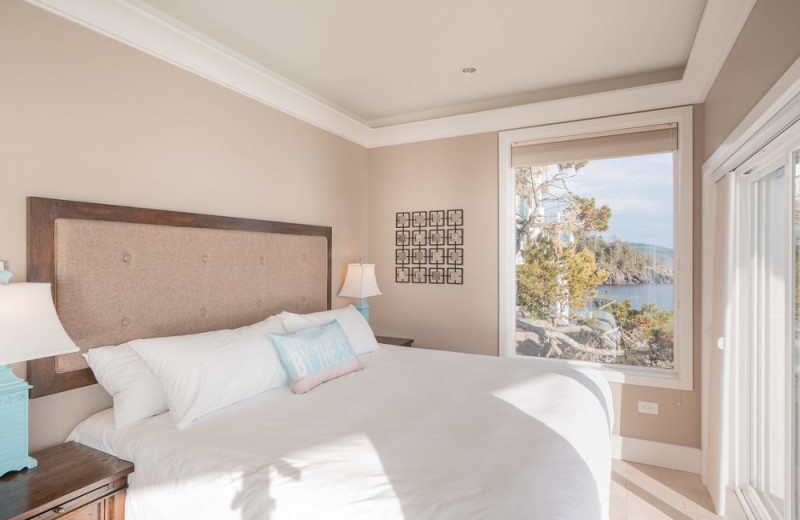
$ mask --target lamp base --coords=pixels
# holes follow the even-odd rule
[[[21,459],[8,461],[0,463],[0,476],[7,474],[5,473],[20,471],[24,469],[31,469],[37,467],[37,460],[29,456],[27,456]]]
[[[359,298],[354,307],[361,312],[368,323],[369,321],[369,306],[367,302],[366,298]]]
[[[27,468],[34,468],[37,464],[36,460],[28,456],[28,391],[31,387],[23,380],[15,376],[8,365],[0,365],[0,476],[11,471],[17,471]]]

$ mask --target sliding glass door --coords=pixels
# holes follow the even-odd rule
[[[794,276],[794,284],[792,296],[793,315],[792,334],[792,354],[790,378],[792,379],[792,393],[794,402],[791,408],[793,416],[791,420],[794,426],[791,435],[790,447],[794,450],[792,456],[788,458],[793,461],[794,490],[790,492],[794,494],[793,518],[800,518],[800,464],[800,152],[796,151],[792,154],[792,162],[794,181],[794,203],[792,211],[792,236],[793,240],[792,263],[792,272]]]
[[[750,349],[751,391],[753,416],[751,424],[752,430],[750,484],[771,518],[783,518],[787,490],[786,457],[790,449],[786,442],[787,418],[785,413],[788,396],[786,392],[785,362],[787,349],[786,336],[786,294],[789,271],[786,259],[786,231],[789,224],[786,218],[787,196],[785,171],[782,166],[750,184],[751,210],[750,214],[752,263],[751,298],[753,323]]]
[[[760,520],[787,520],[797,517],[797,490],[796,486],[798,413],[796,338],[800,338],[800,322],[797,304],[800,300],[800,288],[795,275],[800,267],[800,200],[793,193],[799,155],[789,147],[763,154],[765,159],[750,164],[747,173],[737,175],[737,248],[738,298],[736,302],[738,324],[735,386],[739,393],[739,443],[738,480],[741,491],[755,517]]]

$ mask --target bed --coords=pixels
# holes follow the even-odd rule
[[[176,429],[167,412],[117,428],[109,409],[80,422],[69,439],[135,462],[125,505],[128,520],[191,519],[394,519],[607,519],[609,502],[612,408],[608,384],[592,369],[549,366],[529,361],[385,345],[359,357],[364,369],[324,383],[305,394],[293,394],[287,386],[273,388],[203,416],[184,429]],[[312,235],[302,235],[302,228],[291,227],[295,237],[325,237],[327,249],[319,252],[318,240],[295,244],[295,256],[308,255],[301,271],[285,274],[297,286],[256,294],[246,287],[246,320],[234,310],[225,318],[201,292],[182,297],[190,307],[207,310],[203,319],[173,311],[168,320],[132,333],[127,328],[149,321],[136,318],[137,304],[124,310],[129,324],[108,328],[74,310],[86,306],[114,307],[96,287],[110,284],[96,273],[106,271],[117,286],[126,273],[94,263],[83,275],[73,256],[105,258],[125,258],[119,230],[134,235],[123,242],[136,241],[150,231],[118,226],[106,239],[61,231],[54,235],[51,265],[37,272],[51,274],[57,307],[67,330],[79,327],[81,349],[162,334],[193,333],[222,326],[231,327],[261,319],[286,306],[303,313],[330,308],[330,231],[314,230]],[[73,371],[91,379],[91,372],[75,358],[37,366],[39,376],[57,390],[75,382]],[[110,226],[117,222],[147,226],[176,223],[148,210],[148,222],[119,218],[126,210],[98,211],[94,205],[85,205],[90,215]],[[59,206],[70,208],[68,217],[50,207],[44,221],[74,218],[79,225],[87,221],[87,212],[60,200]],[[254,247],[251,236],[239,237],[259,266],[274,238]],[[136,257],[163,256],[163,247],[137,242]],[[111,309],[105,322],[119,324],[119,309]],[[268,269],[285,267],[285,257],[266,262]],[[272,288],[281,287],[274,274],[263,282]],[[236,251],[236,244],[223,237],[224,249]],[[258,233],[281,233],[273,227],[264,226]],[[191,254],[202,259],[202,249]],[[151,291],[164,291],[155,284]]]

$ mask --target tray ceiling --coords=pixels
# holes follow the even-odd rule
[[[698,103],[703,101],[756,0],[688,0],[677,2],[658,0],[497,0],[366,0],[26,0],[55,13],[364,146],[371,147]],[[461,72],[466,66],[478,69],[472,75]]]
[[[705,6],[705,0],[666,2],[662,0],[560,0],[505,0],[493,3],[482,0],[337,0],[284,0],[278,1],[228,0],[224,2],[187,0],[137,0],[139,4],[171,22],[209,38],[278,75],[372,127],[523,104],[542,100],[681,79]],[[475,74],[462,73],[463,67],[476,67]]]

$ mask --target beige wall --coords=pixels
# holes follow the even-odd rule
[[[14,281],[26,279],[25,197],[37,196],[333,226],[334,289],[340,287],[346,264],[367,253],[367,150],[119,43],[16,0],[0,1],[0,206],[0,256],[16,274]],[[31,445],[33,450],[62,441],[72,427],[85,416],[110,404],[107,396],[97,385],[31,401]],[[14,370],[24,376],[24,364]]]
[[[372,325],[377,334],[413,337],[417,346],[484,354],[497,355],[498,307],[498,285],[497,132],[463,137],[373,149],[369,151],[369,261],[376,264],[376,273],[383,295],[370,299]],[[465,212],[464,285],[399,284],[394,282],[395,250],[395,212],[461,208]]]
[[[693,290],[693,332],[694,358],[693,391],[670,390],[630,385],[615,385],[614,392],[616,410],[619,415],[619,432],[624,436],[670,443],[699,448],[701,439],[701,289],[701,252],[702,178],[701,171],[704,154],[703,130],[705,109],[703,105],[695,105],[693,109],[694,141],[693,158],[694,162],[693,193],[693,263],[694,267]],[[639,400],[659,402],[659,416],[652,416],[638,413],[637,404]]]
[[[415,338],[415,346],[494,355],[498,354],[498,133],[483,134],[373,149],[369,150],[369,260],[375,263],[383,295],[370,299],[373,328],[379,333]],[[394,283],[394,251],[395,211],[465,208],[465,281],[463,286],[441,286]],[[616,416],[615,432],[625,436],[695,447],[700,447],[699,347],[695,352],[695,392],[685,392],[630,385],[613,385]],[[695,148],[696,176],[693,210],[695,215],[695,265],[700,266],[700,215],[699,166],[702,156],[702,107],[695,107]],[[659,416],[640,415],[636,410],[638,399],[659,402]],[[699,345],[699,268],[695,280],[695,345]]]
[[[800,18],[800,3],[796,0],[758,0],[755,5],[738,38],[705,101],[705,158],[710,157],[749,112],[800,55],[800,39],[797,34],[797,22]]]

